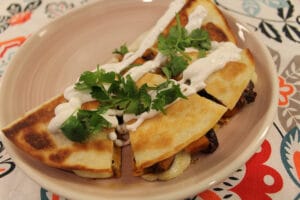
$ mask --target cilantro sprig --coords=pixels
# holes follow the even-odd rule
[[[205,52],[211,49],[211,43],[208,32],[204,30],[199,28],[195,29],[189,34],[187,30],[181,24],[180,19],[178,14],[176,14],[176,25],[170,28],[169,35],[165,36],[161,34],[158,39],[158,49],[163,55],[167,56],[169,62],[166,63],[162,68],[163,73],[169,78],[173,78],[179,75],[185,70],[188,65],[188,62],[192,59],[185,53],[185,49],[191,47],[196,48],[199,52],[199,57],[205,56]]]
[[[188,34],[187,30],[183,27],[181,25],[180,19],[178,13],[176,16],[176,26],[171,27],[171,28],[168,35],[166,36],[165,36],[161,34],[158,38],[158,48],[160,52],[164,55],[169,56],[173,56],[178,54],[179,53],[183,56],[187,57],[187,56],[184,52],[185,48],[189,47],[190,43]]]
[[[90,111],[80,109],[71,116],[62,124],[61,129],[67,138],[73,141],[80,142],[84,141],[92,134],[100,131],[105,128],[109,128],[111,125],[103,116],[108,109],[115,109],[123,111],[123,112],[138,115],[144,112],[148,112],[152,109],[165,113],[165,106],[173,102],[179,98],[186,98],[182,93],[179,86],[172,81],[168,80],[156,86],[151,87],[144,83],[141,87],[137,87],[136,83],[129,75],[124,77],[114,72],[106,72],[98,67],[96,71],[92,72],[88,71],[83,73],[80,77],[78,82],[75,85],[75,89],[80,90],[89,91],[92,97],[100,102],[100,106],[95,110]],[[150,93],[154,93],[156,95],[151,96]]]
[[[172,81],[169,80],[157,86],[159,88],[156,97],[153,101],[152,105],[152,109],[158,110],[165,114],[166,114],[165,110],[165,106],[169,105],[177,99],[180,98],[186,99],[186,96],[183,95],[179,86]]]
[[[148,111],[150,110],[151,102],[151,96],[147,93],[148,91],[148,86],[144,85],[140,88],[137,87],[136,84],[133,79],[129,76],[124,77],[120,76],[118,76],[117,80],[114,82],[108,90],[108,92],[110,95],[110,100],[108,101],[103,101],[99,98],[98,100],[106,105],[110,106],[115,109],[123,110],[125,114],[126,113],[132,113],[137,115],[143,112]]]
[[[102,115],[105,111],[105,109],[101,108],[98,109],[94,111],[87,110],[78,110],[76,114],[71,116],[62,124],[61,129],[65,136],[69,139],[76,142],[80,142],[84,141],[92,134],[94,134],[100,131],[105,128],[109,128],[111,125]]]
[[[126,44],[124,44],[120,46],[119,49],[116,49],[111,53],[116,54],[123,56],[129,52],[128,48]]]

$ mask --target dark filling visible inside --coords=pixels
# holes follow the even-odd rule
[[[255,101],[257,94],[254,90],[254,84],[251,80],[248,85],[244,91],[243,92],[239,100],[235,106],[232,110],[228,110],[224,115],[223,118],[229,118],[233,116],[239,111],[246,105],[251,103]]]
[[[239,111],[246,105],[251,103],[255,101],[257,94],[254,90],[254,83],[251,81],[250,81],[247,86],[245,90],[243,92],[240,98],[233,109],[232,110],[228,110],[223,116],[221,120],[221,124],[223,124],[223,121],[233,116]],[[213,96],[206,92],[204,88],[203,90],[199,91],[198,94],[199,95],[208,99],[216,103],[223,105],[225,105]]]
[[[149,167],[144,170],[144,173],[160,173],[165,171],[169,169],[173,163],[173,162],[175,158],[175,156],[176,155],[172,156],[157,163]]]
[[[208,93],[207,93],[205,89],[203,89],[199,91],[198,90],[197,94],[210,100],[218,104],[222,104],[218,99]]]

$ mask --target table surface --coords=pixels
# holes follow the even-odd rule
[[[267,46],[277,67],[280,97],[278,101],[277,113],[266,139],[254,155],[234,173],[221,183],[195,196],[186,197],[190,200],[200,200],[240,199],[244,200],[291,199],[300,200],[300,0],[214,0],[219,7],[226,10],[249,26]],[[42,26],[74,9],[78,8],[96,0],[0,0],[0,80],[10,61],[15,53],[31,34]],[[13,162],[0,140],[0,199],[16,200],[21,199],[40,200],[51,200],[66,199],[42,188],[25,175]]]

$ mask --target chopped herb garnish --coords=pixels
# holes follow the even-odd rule
[[[185,70],[188,64],[191,59],[185,52],[185,48],[191,47],[195,48],[199,50],[199,57],[205,56],[207,51],[211,49],[211,43],[208,32],[202,29],[198,28],[194,30],[189,34],[187,30],[181,25],[180,19],[178,13],[176,16],[176,26],[171,27],[168,36],[160,35],[158,39],[158,48],[160,52],[164,55],[168,57],[168,62],[162,68],[163,73],[165,74],[167,78],[173,78],[177,76]]]
[[[139,114],[146,111],[149,111],[150,107],[149,103],[146,103],[152,100],[150,96],[147,92],[147,87],[146,85],[139,88],[137,87],[135,82],[134,82],[130,76],[126,76],[128,77],[119,77],[119,79],[114,82],[108,90],[110,94],[111,100],[109,101],[104,102],[104,103],[113,107],[114,108],[124,110],[124,113],[128,113]]]
[[[75,85],[75,89],[79,90],[83,90],[90,89],[93,87],[101,87],[103,88],[105,84],[113,83],[115,79],[116,75],[116,73],[114,72],[106,72],[103,70],[98,68],[100,67],[98,66],[96,71],[95,72],[87,71],[82,74],[81,75],[78,82]]]
[[[211,49],[211,41],[210,41],[208,32],[202,29],[199,29],[199,28],[192,31],[189,36],[190,40],[190,46],[195,48],[199,50],[206,50],[206,51]]]
[[[204,50],[199,50],[198,54],[198,58],[202,58],[206,56],[206,51]]]
[[[177,25],[172,27],[169,32],[169,33],[166,37],[162,35],[161,34],[158,38],[158,48],[160,52],[164,55],[168,56],[168,57],[176,55],[179,53],[186,57],[185,53],[184,52],[185,48],[190,46],[190,39],[189,39],[187,30],[183,27],[182,28],[180,21],[179,16],[177,13],[176,18]]]
[[[176,99],[181,98],[186,98],[182,93],[179,86],[172,81],[169,81],[162,84],[166,86],[166,88],[159,91],[158,92],[155,99],[154,100],[151,108],[162,112],[165,114],[165,107],[175,101]]]
[[[169,80],[181,74],[186,68],[191,59],[185,51],[186,48],[191,47],[195,48],[199,50],[198,57],[204,57],[206,53],[211,47],[211,42],[208,33],[204,30],[200,29],[196,29],[189,33],[181,24],[179,16],[177,13],[176,18],[177,25],[171,28],[167,36],[160,35],[158,39],[158,49],[163,55],[167,56],[167,61],[161,69],[168,79],[162,84],[152,87],[145,84],[138,88],[134,80],[129,76],[124,77],[114,72],[106,72],[98,67],[94,72],[89,71],[85,72],[81,75],[79,80],[75,85],[75,89],[89,91],[92,97],[101,103],[97,110],[83,110],[79,109],[76,113],[71,116],[62,124],[61,129],[67,138],[73,141],[80,142],[85,141],[91,134],[99,132],[103,129],[111,127],[111,124],[102,115],[109,109],[114,109],[121,110],[125,113],[130,113],[138,115],[144,112],[148,112],[152,109],[165,113],[165,107],[179,98],[186,98],[182,93],[178,84]],[[115,49],[113,53],[123,56],[129,52],[125,43],[119,49]],[[134,67],[129,65],[129,68]]]
[[[75,85],[75,89],[80,90],[85,90],[90,92],[91,96],[101,103],[97,110],[83,110],[79,109],[76,113],[71,116],[62,124],[61,129],[67,138],[73,141],[80,142],[84,141],[92,134],[100,131],[105,128],[109,128],[111,125],[102,115],[109,109],[114,109],[121,110],[125,113],[129,113],[137,115],[154,109],[165,113],[165,106],[180,98],[186,98],[181,92],[179,87],[180,86],[169,80],[157,86],[151,87],[145,84],[138,88],[135,81],[129,76],[124,77],[114,72],[106,72],[98,68],[93,72],[84,72],[81,76],[79,80]],[[155,98],[151,98],[150,92],[154,92],[156,94]]]
[[[109,128],[111,124],[101,115],[107,110],[102,108],[95,111],[83,110],[78,110],[76,114],[72,115],[62,124],[61,129],[65,136],[69,139],[76,142],[82,142],[86,140],[90,135],[101,131],[104,128]]]
[[[182,73],[186,68],[188,66],[188,62],[184,57],[180,56],[173,56],[173,54],[170,58],[169,63],[168,61],[162,69],[165,74],[168,78],[175,77]]]
[[[115,49],[113,52],[113,54],[118,54],[122,56],[123,56],[129,52],[129,51],[126,44],[122,44],[124,45],[121,45],[119,49]]]

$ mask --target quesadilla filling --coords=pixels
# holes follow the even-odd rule
[[[136,51],[130,51],[125,44],[112,53],[117,54],[118,62],[98,66],[96,70],[84,72],[80,77],[78,82],[66,89],[64,96],[67,102],[56,107],[55,116],[49,124],[48,130],[53,133],[62,132],[69,140],[82,143],[92,135],[103,129],[111,129],[107,137],[120,147],[130,144],[130,139],[129,135],[134,133],[146,120],[153,118],[160,114],[168,116],[168,108],[179,101],[186,101],[190,95],[197,94],[225,107],[227,107],[226,103],[206,90],[207,78],[225,67],[229,62],[239,62],[245,52],[228,39],[221,29],[210,23],[203,25],[203,21],[207,15],[207,10],[201,5],[197,6],[192,13],[184,18],[184,13],[179,13],[185,4],[185,0],[175,0],[166,12],[144,39]],[[218,141],[213,126],[204,135],[184,147],[179,151],[171,156],[164,158],[152,165],[143,168],[141,174],[149,174],[143,177],[147,180],[167,180],[176,176],[174,171],[183,171],[191,162],[190,154],[196,154],[200,152],[211,153],[217,149]],[[255,101],[254,83],[250,81],[234,107],[228,110],[218,122],[219,126],[224,124],[229,118],[233,116],[245,105]],[[155,83],[138,83],[148,74],[156,74],[161,78]],[[91,101],[98,106],[91,108],[86,108]],[[160,32],[164,29],[168,31]]]

